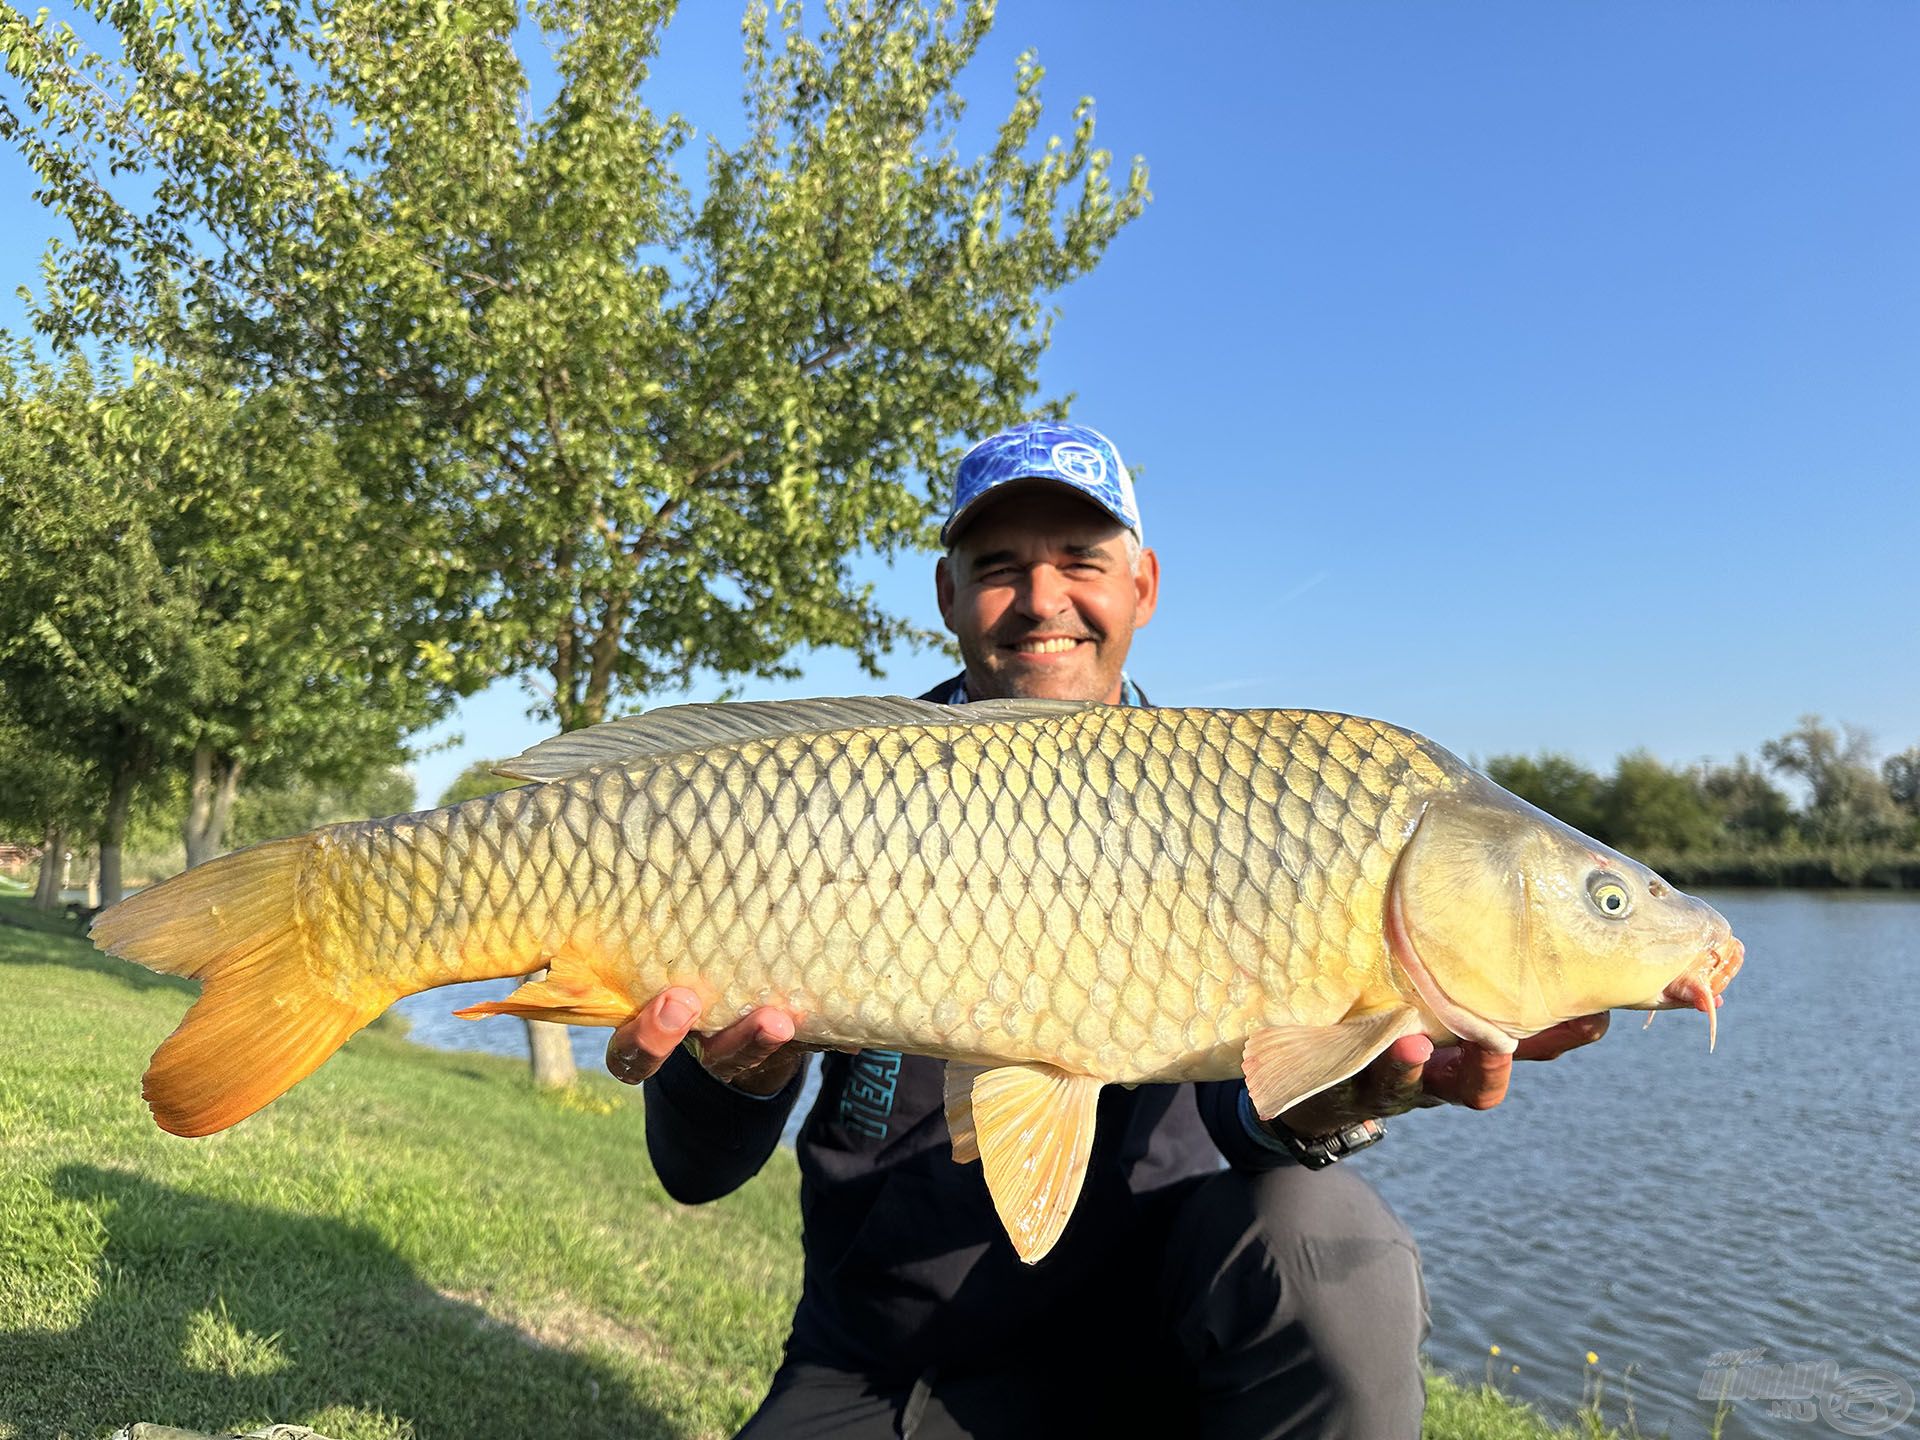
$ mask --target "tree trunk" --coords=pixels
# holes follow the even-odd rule
[[[536,1085],[544,1087],[563,1087],[573,1084],[578,1076],[571,1049],[569,1028],[563,1025],[545,1022],[525,1021],[528,1032],[533,1078]],[[544,978],[544,970],[528,979]]]
[[[122,849],[136,778],[133,766],[124,764],[115,770],[99,838],[99,888],[98,903],[101,908],[117,903],[123,896],[122,869]]]
[[[527,1030],[532,1072],[536,1085],[562,1087],[574,1083],[577,1077],[568,1028],[563,1025],[523,1020]],[[570,730],[601,722],[604,717],[606,694],[601,694],[596,704],[590,699],[583,705],[572,704],[574,682],[573,661],[577,646],[570,626],[559,636],[558,659],[554,668],[556,712],[564,730]],[[528,980],[544,978],[544,970]]]
[[[187,813],[183,827],[187,867],[191,868],[221,853],[224,847],[224,837],[245,762],[217,755],[211,743],[201,742],[194,751]]]
[[[37,887],[32,904],[36,909],[51,910],[58,906],[63,885],[65,857],[65,834],[58,825],[47,825],[44,836],[45,846],[40,862]]]

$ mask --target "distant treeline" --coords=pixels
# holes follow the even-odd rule
[[[1741,755],[1730,765],[1667,766],[1643,750],[1620,757],[1611,775],[1600,775],[1564,755],[1496,756],[1483,767],[1495,781],[1594,838],[1634,855],[1681,885],[1920,888],[1920,744],[1876,762],[1870,739],[1850,726],[1838,731],[1809,715],[1792,731],[1763,745],[1757,763]],[[1796,780],[1805,800],[1798,804],[1773,777]]]

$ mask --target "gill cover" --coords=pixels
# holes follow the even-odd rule
[[[1696,964],[1728,926],[1709,906],[1668,886],[1647,867],[1593,840],[1490,782],[1476,775],[1468,786],[1434,797],[1398,860],[1389,895],[1388,933],[1395,954],[1427,1008],[1456,1035],[1505,1054],[1520,1039],[1575,1016],[1658,1002],[1665,986]]]

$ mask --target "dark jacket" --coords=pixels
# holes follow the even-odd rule
[[[950,1371],[989,1362],[1040,1330],[1083,1284],[1121,1258],[1150,1268],[1153,1257],[1128,1254],[1142,1223],[1172,1185],[1228,1164],[1262,1170],[1293,1163],[1284,1151],[1248,1128],[1241,1081],[1107,1088],[1101,1096],[1094,1148],[1082,1195],[1060,1245],[1036,1267],[1019,1262],[995,1213],[978,1164],[954,1164],[943,1109],[943,1061],[883,1051],[824,1055],[819,1093],[798,1138],[805,1265],[802,1294],[787,1347],[794,1357],[866,1373],[888,1383],[907,1383],[936,1365]],[[776,1096],[758,1098],[717,1081],[682,1049],[646,1085],[647,1141],[654,1166],[669,1195],[697,1204],[734,1190],[759,1169],[778,1142],[805,1071]],[[947,700],[959,690],[952,680],[921,698]]]

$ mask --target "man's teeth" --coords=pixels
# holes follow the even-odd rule
[[[1063,653],[1072,649],[1080,642],[1070,637],[1023,641],[1016,646],[1017,653],[1025,654],[1046,654]]]

